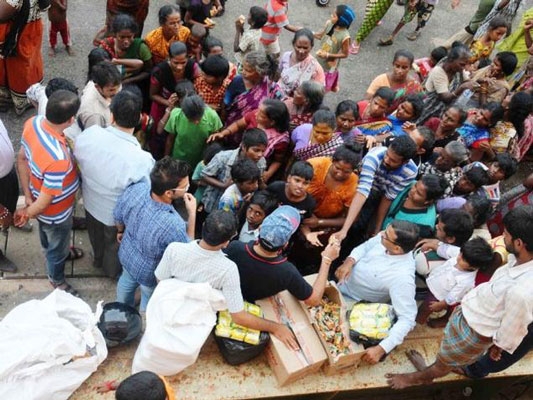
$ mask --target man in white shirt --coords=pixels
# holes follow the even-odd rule
[[[460,306],[455,309],[445,329],[437,359],[431,366],[427,367],[420,353],[413,350],[409,351],[408,355],[418,372],[406,374],[387,374],[388,383],[394,390],[416,385],[429,384],[435,379],[446,375],[454,369],[468,366],[474,362],[488,350],[489,357],[495,361],[500,360],[503,352],[512,354],[517,350],[528,333],[528,327],[533,321],[533,295],[531,288],[533,281],[533,205],[515,207],[504,216],[504,240],[506,248],[514,257],[510,257],[509,262],[495,271],[490,281],[477,286],[464,297]]]
[[[393,220],[384,231],[355,248],[340,267],[336,270],[335,275],[339,281],[338,287],[342,294],[350,299],[357,301],[365,300],[376,303],[391,302],[397,316],[398,320],[391,329],[387,338],[383,339],[379,344],[368,348],[363,359],[372,364],[376,363],[397,346],[402,343],[405,337],[414,326],[417,313],[417,305],[415,299],[415,264],[412,251],[418,240],[419,230],[417,225],[407,221]]]
[[[83,131],[76,139],[74,154],[80,168],[82,179],[82,191],[86,212],[88,233],[94,253],[94,268],[103,268],[106,275],[112,278],[117,277],[121,270],[118,258],[118,244],[116,239],[117,233],[113,212],[118,198],[129,185],[142,181],[150,182],[149,176],[155,162],[150,153],[143,150],[133,134],[135,126],[139,123],[142,105],[142,98],[131,91],[123,90],[114,97],[110,107],[112,115],[111,119],[112,125],[106,128],[95,125]]]
[[[237,265],[226,256],[222,251],[237,233],[236,219],[231,213],[221,210],[217,210],[209,214],[202,228],[202,240],[185,243],[174,242],[170,244],[165,251],[161,260],[155,271],[155,275],[158,281],[172,278],[191,283],[200,283],[207,282],[215,289],[221,290],[226,300],[233,322],[246,327],[271,333],[290,348],[298,349],[297,343],[289,328],[283,324],[257,317],[245,311],[243,297],[241,292],[240,279]]]

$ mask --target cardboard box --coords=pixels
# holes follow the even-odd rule
[[[317,372],[327,360],[327,356],[322,344],[310,322],[308,317],[298,300],[286,290],[274,296],[256,302],[263,311],[265,318],[281,323],[285,323],[284,319],[287,318],[301,348],[300,352],[291,350],[271,334],[271,340],[265,352],[268,362],[274,373],[280,386],[284,386],[310,374]]]
[[[340,305],[340,315],[342,330],[346,338],[350,344],[350,354],[342,355],[335,358],[328,350],[328,343],[322,336],[318,327],[314,319],[305,303],[301,302],[302,307],[306,313],[318,336],[324,348],[326,354],[328,358],[328,362],[324,364],[324,371],[326,375],[331,375],[342,372],[352,367],[356,368],[359,364],[365,351],[363,346],[350,340],[349,331],[349,324],[346,317],[346,306],[341,293],[334,282],[330,281],[325,288],[324,295],[328,297],[330,301]],[[312,285],[316,279],[317,274],[304,277]]]

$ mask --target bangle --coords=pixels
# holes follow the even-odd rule
[[[317,226],[319,226],[323,225],[323,220],[321,219],[320,218],[317,222]]]
[[[322,259],[330,262],[330,264],[333,260],[333,259],[325,255],[322,255]]]

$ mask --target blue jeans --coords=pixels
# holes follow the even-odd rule
[[[468,377],[475,379],[480,379],[492,373],[503,371],[518,361],[528,353],[533,347],[533,323],[528,326],[528,332],[516,350],[511,354],[505,351],[503,351],[499,361],[492,360],[488,354],[486,354],[473,364],[470,365],[465,368],[465,372]]]
[[[65,280],[64,271],[66,260],[69,254],[70,234],[72,227],[72,215],[66,221],[56,224],[50,224],[39,221],[39,234],[41,245],[45,251],[45,255],[47,267],[47,272],[49,280],[55,284],[62,284]]]
[[[117,301],[124,303],[132,307],[135,307],[135,301],[134,297],[136,289],[140,286],[141,290],[141,303],[140,305],[141,311],[145,311],[149,300],[155,288],[141,285],[123,268],[122,273],[118,281],[117,286]]]

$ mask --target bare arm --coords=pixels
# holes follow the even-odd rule
[[[234,47],[234,52],[237,53],[241,52],[240,45],[239,47],[240,41],[240,39],[244,31],[243,25],[239,19],[238,18],[235,22],[235,26],[236,30],[234,40],[233,49]]]
[[[304,301],[305,304],[309,306],[315,306],[319,304],[322,299],[325,288],[327,283],[330,266],[333,261],[338,257],[340,249],[340,243],[336,241],[331,241],[322,253],[322,259],[319,270],[318,275],[313,285],[313,290],[311,296]]]
[[[17,9],[8,4],[6,1],[2,1],[1,3],[0,1],[0,23],[5,23],[9,21],[17,12]]]
[[[34,218],[42,213],[52,202],[54,196],[41,192],[38,198],[30,205],[20,209],[16,209],[14,216],[14,222],[15,226],[20,227],[24,226],[30,218]]]
[[[357,218],[367,198],[367,197],[357,191],[350,205],[346,219],[340,231],[336,235],[337,239],[342,241],[346,236],[348,231]]]
[[[206,176],[202,176],[202,181],[211,186],[224,190],[232,184],[232,180],[230,178],[227,182],[222,182],[215,178]]]
[[[390,200],[384,196],[383,196],[379,204],[375,217],[375,226],[373,232],[374,235],[378,233],[381,229],[381,226],[389,209],[392,202],[392,200]]]

